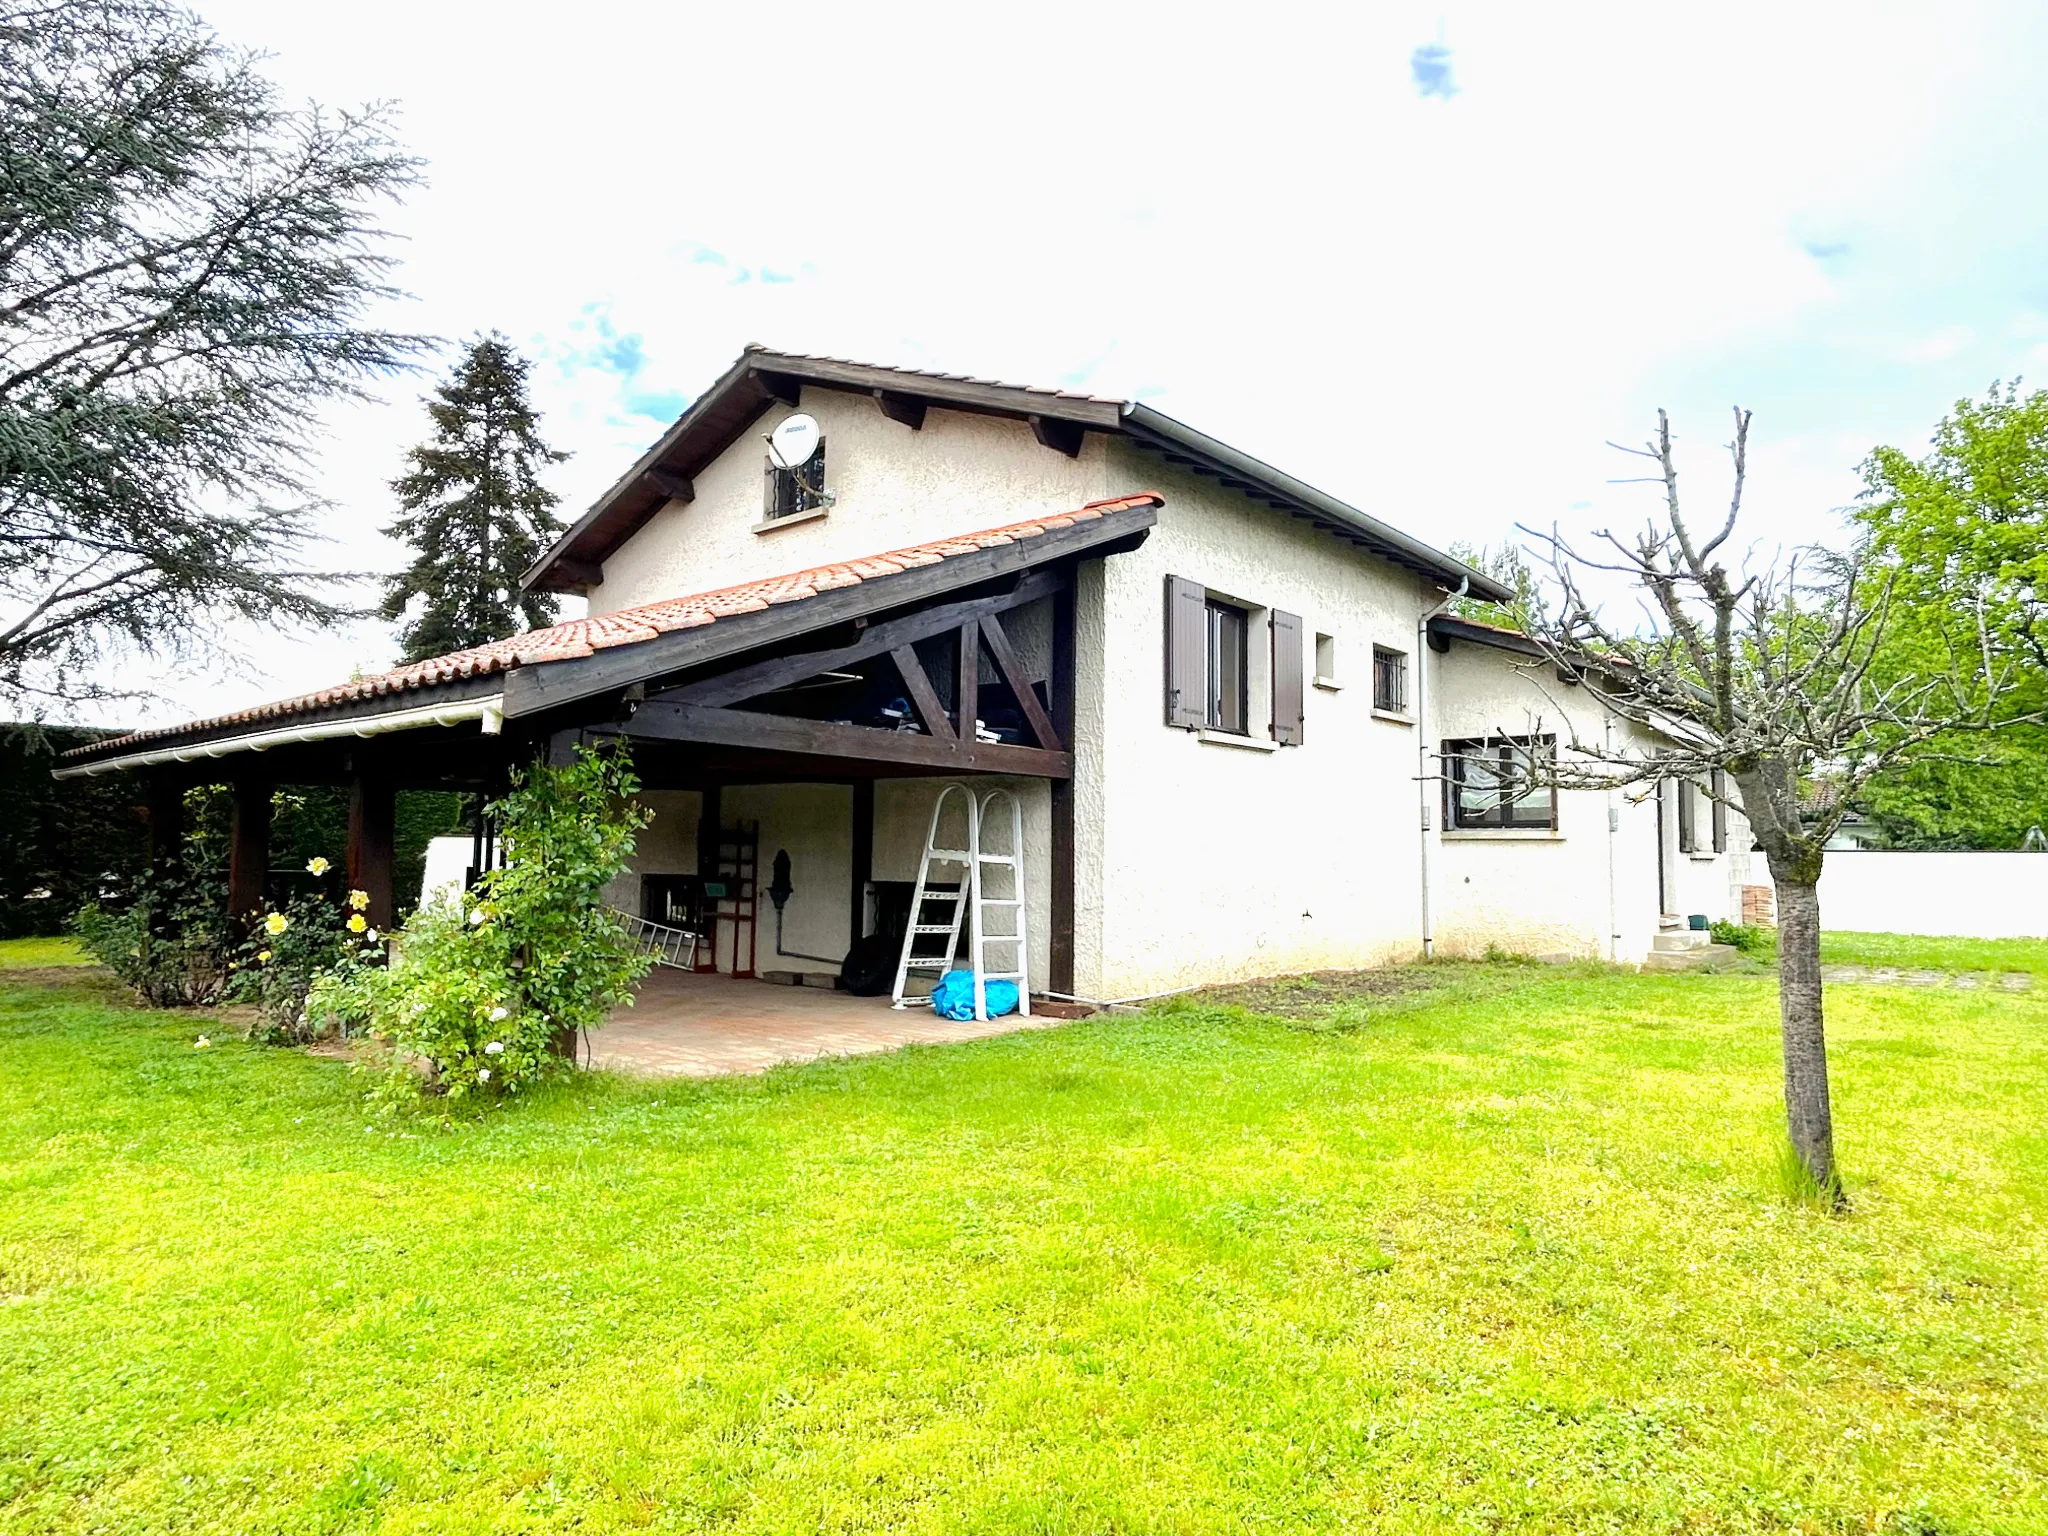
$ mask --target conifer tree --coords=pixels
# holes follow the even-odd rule
[[[381,614],[392,622],[410,618],[400,634],[406,660],[419,660],[472,647],[555,621],[558,603],[550,594],[520,594],[519,579],[564,526],[553,510],[560,498],[539,482],[541,468],[568,458],[543,443],[525,385],[532,364],[518,355],[503,336],[494,333],[477,338],[428,406],[435,436],[408,454],[409,471],[391,483],[403,513],[386,531],[410,545],[416,557],[387,587]]]

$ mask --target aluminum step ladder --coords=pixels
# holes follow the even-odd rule
[[[1025,856],[1021,804],[1011,789],[993,788],[977,802],[972,845],[974,882],[971,905],[970,958],[975,975],[975,1019],[987,1020],[986,982],[998,979],[1012,980],[1018,988],[1018,1015],[1030,1016],[1030,997]],[[1006,851],[990,852],[989,816],[1007,806]],[[1008,950],[1011,969],[994,969],[989,965],[989,946]],[[1009,919],[992,930],[987,919],[992,915]]]
[[[930,972],[933,986],[953,966],[972,880],[977,829],[977,808],[973,794],[965,784],[949,783],[942,788],[934,806],[909,909],[903,945],[892,991],[892,1006],[900,1009],[926,1001],[931,993],[907,994],[907,984],[913,972]],[[945,874],[935,875],[935,869],[958,871],[951,889],[932,890],[935,879],[945,882]],[[944,824],[950,806],[960,817],[957,836]],[[930,940],[943,937],[943,949],[930,949]],[[936,917],[927,910],[935,904],[942,909]]]
[[[892,997],[893,1007],[902,1008],[926,1001],[930,994],[908,995],[908,980],[914,970],[934,973],[934,983],[953,967],[964,918],[969,936],[968,962],[975,976],[975,1018],[987,1020],[985,982],[996,979],[1014,980],[1019,990],[1019,1015],[1029,1015],[1028,930],[1021,804],[1010,790],[997,788],[977,797],[964,783],[946,784],[936,801],[916,883]],[[934,889],[934,867],[960,871],[953,889]],[[988,959],[991,947],[1009,951],[1009,968],[992,969]],[[961,836],[955,837],[945,821],[949,808],[962,814]],[[920,949],[920,941],[943,937],[943,950]],[[1004,847],[994,848],[987,834],[1001,831]],[[927,911],[932,904],[942,907],[941,915]]]

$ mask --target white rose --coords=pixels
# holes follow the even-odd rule
[[[489,1069],[485,1068],[478,1070],[478,1078],[479,1082],[487,1083],[491,1075]]]
[[[486,1055],[501,1055],[505,1047],[501,1041],[491,1041],[485,1047]]]

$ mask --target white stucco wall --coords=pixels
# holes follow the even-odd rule
[[[1674,787],[1559,792],[1557,830],[1446,830],[1440,784],[1430,801],[1436,834],[1432,885],[1437,949],[1448,955],[1479,955],[1492,946],[1517,953],[1605,958],[1636,964],[1648,953],[1662,913],[1723,919],[1740,916],[1739,890],[1749,862],[1747,829],[1738,812],[1729,812],[1727,854],[1711,853],[1711,814],[1702,798],[1698,823],[1700,853],[1679,851]],[[1585,689],[1565,687],[1511,652],[1455,641],[1447,654],[1430,653],[1433,752],[1446,740],[1486,735],[1553,734],[1567,759],[1572,739],[1651,753],[1657,743],[1625,721],[1611,718]],[[1659,794],[1666,804],[1663,822],[1664,907],[1659,907]]]
[[[1117,442],[1111,446],[1111,479],[1159,490],[1167,500],[1151,538],[1138,551],[1107,560],[1082,587],[1077,785],[1077,987],[1093,996],[1125,996],[1209,980],[1378,963],[1417,952],[1419,933],[1413,726],[1374,717],[1370,705],[1370,656],[1374,643],[1411,653],[1422,602],[1422,582],[1300,522]],[[1164,579],[1186,577],[1246,604],[1300,614],[1311,669],[1317,632],[1336,637],[1342,691],[1307,690],[1303,745],[1264,751],[1219,744],[1163,723]],[[1263,615],[1254,615],[1253,740],[1270,741],[1263,682],[1271,640]]]
[[[1110,479],[1106,438],[1089,433],[1077,460],[1042,446],[1021,421],[932,408],[918,431],[884,417],[873,399],[846,392],[806,387],[799,408],[817,419],[826,439],[826,487],[837,499],[826,515],[755,531],[763,515],[764,436],[793,410],[778,403],[693,481],[694,501],[668,503],[605,562],[603,583],[588,594],[591,614],[723,587],[1079,507],[1089,501],[1146,488]]]
[[[1819,892],[1822,926],[1830,930],[1989,938],[2048,937],[2048,855],[2022,852],[1829,851],[1825,856]]]

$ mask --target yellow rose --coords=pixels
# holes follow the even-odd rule
[[[266,949],[260,952],[257,957],[258,962],[266,964],[272,959],[272,952]]]
[[[273,912],[265,917],[264,926],[267,932],[274,936],[282,934],[289,926],[290,920],[285,914]]]
[[[326,858],[316,856],[307,863],[306,871],[316,876],[321,876],[327,873],[332,866]]]
[[[349,905],[359,911],[366,910],[370,902],[370,898],[366,892],[359,890],[350,890],[347,899]]]
[[[367,927],[367,922],[363,915],[359,912],[350,916],[346,925],[351,932],[358,933],[364,932]]]

